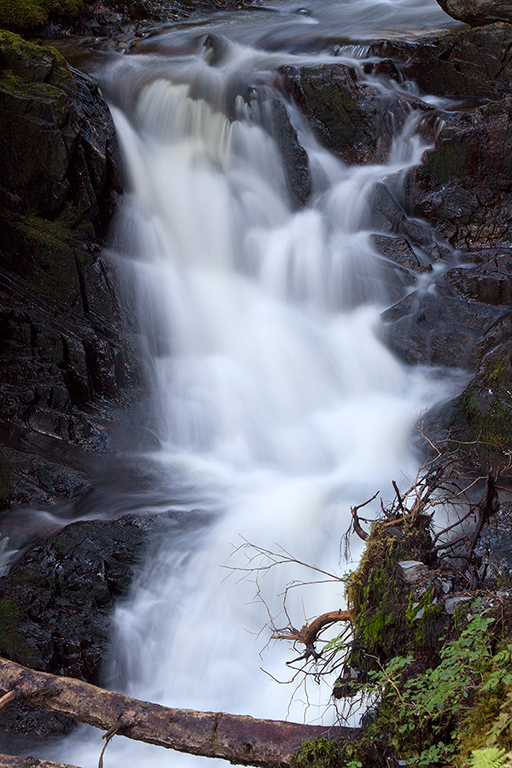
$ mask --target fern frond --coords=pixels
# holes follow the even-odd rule
[[[511,756],[506,753],[505,749],[494,747],[472,750],[472,756],[469,763],[470,768],[505,768],[505,763]]]

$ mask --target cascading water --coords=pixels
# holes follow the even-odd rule
[[[420,409],[447,396],[452,384],[422,369],[406,370],[377,339],[379,312],[389,302],[386,274],[363,226],[371,187],[382,178],[419,161],[423,147],[414,133],[414,114],[395,141],[387,166],[348,167],[319,147],[295,114],[293,118],[310,157],[314,194],[305,209],[292,210],[285,170],[274,139],[263,127],[261,99],[232,97],[242,82],[269,86],[287,55],[267,54],[236,42],[214,68],[199,54],[166,59],[160,56],[134,56],[115,61],[102,75],[104,88],[111,95],[130,191],[124,203],[116,259],[123,257],[132,280],[152,385],[153,421],[161,449],[140,459],[157,465],[161,496],[175,499],[179,485],[181,507],[196,525],[184,524],[174,536],[157,542],[127,601],[117,608],[106,681],[134,696],[172,706],[281,718],[330,722],[327,686],[310,695],[308,709],[300,696],[289,706],[291,691],[270,679],[285,677],[286,648],[270,648],[261,662],[259,653],[268,638],[259,635],[267,620],[266,607],[255,596],[260,589],[271,615],[279,616],[285,584],[307,575],[292,567],[275,568],[255,583],[255,574],[232,573],[221,566],[245,567],[243,552],[231,552],[245,541],[274,551],[281,547],[300,560],[331,571],[340,565],[339,539],[348,526],[350,504],[358,504],[403,475],[415,476],[417,462],[408,445]],[[287,609],[296,624],[342,604],[342,585],[320,584],[288,592]],[[108,747],[107,764],[146,766],[188,759],[118,738]],[[63,745],[58,756],[86,767],[96,762],[101,738],[84,730]],[[230,97],[236,120],[224,116]]]

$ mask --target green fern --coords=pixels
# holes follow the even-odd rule
[[[495,747],[489,747],[472,751],[472,756],[469,764],[471,768],[503,768],[509,756],[504,749]]]

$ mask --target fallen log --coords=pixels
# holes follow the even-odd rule
[[[106,731],[104,738],[108,741],[116,734],[148,743],[200,756],[220,758],[237,764],[259,766],[266,768],[287,768],[305,740],[323,737],[335,739],[352,739],[359,733],[359,729],[337,726],[327,727],[252,718],[247,716],[168,708],[161,705],[142,701],[92,685],[77,679],[56,676],[32,670],[0,657],[0,691],[4,693],[3,702],[7,706],[11,700],[21,699],[49,711],[59,713]]]
[[[0,768],[76,768],[76,766],[38,759],[33,757],[20,757],[0,754]]]

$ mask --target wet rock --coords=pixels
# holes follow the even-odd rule
[[[512,25],[499,23],[482,28],[458,30],[419,38],[415,40],[391,40],[373,43],[371,48],[375,54],[385,57],[387,75],[398,80],[411,80],[416,83],[421,93],[462,100],[475,104],[485,100],[495,100],[508,93],[512,79],[512,61],[510,55],[510,46],[512,38]],[[383,68],[382,61],[377,67]]]
[[[449,260],[453,257],[448,249],[440,247],[435,238],[435,233],[431,225],[420,219],[412,218],[406,214],[404,208],[398,201],[389,185],[383,182],[379,182],[374,185],[372,194],[369,200],[369,214],[366,226],[370,229],[380,233],[378,243],[388,251],[384,255],[401,250],[408,263],[402,263],[403,267],[414,268],[414,262],[420,263],[417,254],[422,254],[421,266],[428,270],[431,262],[437,261],[442,257]],[[391,237],[393,237],[395,244],[391,247]],[[383,236],[388,236],[388,241],[382,240]]]
[[[272,133],[280,150],[289,184],[292,200],[297,207],[305,205],[311,196],[312,184],[308,156],[303,147],[299,144],[296,132],[291,123],[285,106],[280,99],[274,98],[271,103],[272,113]]]
[[[354,68],[340,64],[327,64],[314,67],[283,67],[281,71],[283,86],[304,114],[320,142],[346,162],[360,164],[384,161],[397,127],[402,125],[409,113],[409,100],[404,96],[386,95],[367,85],[359,82]]]
[[[472,26],[479,26],[498,21],[512,22],[512,2],[509,0],[437,0],[438,3],[445,12],[453,18],[459,20]]]
[[[431,271],[432,268],[430,264],[426,265],[422,265],[413,249],[406,239],[401,237],[392,237],[384,235],[372,235],[372,241],[377,251],[391,261],[402,267],[416,272]]]
[[[461,267],[448,271],[436,284],[438,292],[442,295],[464,297],[471,300],[495,306],[510,306],[512,302],[512,258],[508,255],[502,255],[495,258],[484,265],[471,268]]]
[[[32,546],[13,566],[9,574],[0,580],[0,654],[26,666],[60,675],[75,677],[98,684],[101,666],[107,647],[112,609],[115,600],[126,593],[147,547],[150,535],[157,527],[172,524],[152,517],[127,516],[118,520],[77,522],[64,528],[43,543]],[[72,727],[73,721],[36,710],[25,704],[16,704],[0,713],[0,729],[7,733],[28,732],[27,717],[34,736],[61,735]]]
[[[240,94],[240,86],[231,93],[231,105],[228,110],[232,119],[236,118],[236,105],[237,99],[241,94],[250,112],[252,120],[260,124],[275,140],[281,155],[287,180],[292,205],[296,208],[304,206],[310,198],[312,191],[311,175],[308,154],[300,144],[286,107],[282,99],[266,86],[253,87],[244,85]]]
[[[98,683],[101,661],[106,648],[109,622],[107,616],[112,608],[115,597],[125,593],[131,582],[134,568],[142,556],[148,533],[156,525],[153,518],[145,519],[132,516],[115,521],[91,521],[75,523],[61,530],[44,543],[33,546],[12,568],[8,576],[2,579],[0,609],[2,616],[0,635],[1,653],[20,663],[57,674],[66,674]],[[75,652],[69,655],[64,648],[69,645],[75,647]]]
[[[510,314],[508,308],[490,306],[457,298],[446,297],[432,292],[415,292],[410,294],[397,304],[383,313],[384,327],[384,338],[389,347],[407,364],[437,365],[476,370],[484,353],[491,348],[494,342],[493,334],[500,321],[508,321]]]
[[[498,342],[482,356],[482,360],[476,375],[460,395],[434,415],[431,428],[443,439],[449,439],[477,468],[486,467],[493,470],[507,463],[508,453],[512,447],[512,320],[508,318],[500,323],[500,331],[496,334]]]
[[[86,0],[79,13],[64,13],[54,10],[43,28],[37,31],[41,37],[53,39],[73,35],[110,38],[121,35],[128,29],[144,28],[150,22],[159,22],[166,23],[170,21],[185,18],[196,12],[213,12],[221,10],[237,10],[241,8],[253,6],[253,0]]]
[[[10,506],[11,496],[11,467],[7,457],[4,451],[0,451],[0,508],[4,508]]]
[[[492,102],[468,112],[444,115],[444,124],[432,149],[426,151],[421,164],[409,172],[406,187],[404,208],[411,215],[426,219],[436,230],[439,235],[453,246],[465,249],[488,247],[510,238],[512,215],[510,192],[512,188],[512,96],[507,96],[496,102]]]

